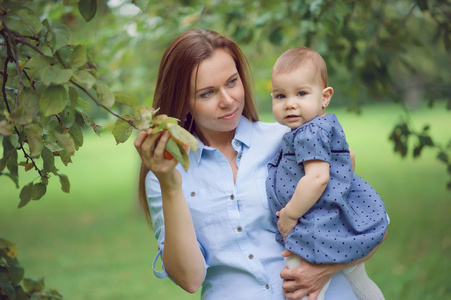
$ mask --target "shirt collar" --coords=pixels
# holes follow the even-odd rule
[[[241,115],[240,120],[238,126],[236,130],[234,138],[232,142],[238,141],[238,142],[243,144],[247,147],[250,147],[251,142],[252,130],[252,122],[245,117]],[[204,145],[196,135],[199,145],[197,150],[194,154],[197,162],[200,162],[202,155],[203,151],[206,150],[213,150],[214,148]]]

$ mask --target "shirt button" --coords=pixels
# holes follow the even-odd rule
[[[232,200],[236,199],[235,198],[233,194],[231,195],[230,196],[231,201]]]
[[[190,194],[191,197],[194,197],[196,194],[193,190]]]
[[[269,283],[265,284],[265,288],[268,289],[269,289],[269,284],[267,284]]]
[[[240,226],[238,226],[237,229],[238,232],[241,232],[242,231],[242,227]]]
[[[251,253],[248,257],[249,259],[253,259],[254,257],[253,253],[252,255]]]
[[[236,141],[234,142],[237,147],[239,144],[239,143],[240,142]]]
[[[238,156],[238,159],[241,159],[242,157],[242,155],[240,153]]]

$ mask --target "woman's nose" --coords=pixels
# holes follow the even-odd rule
[[[226,107],[230,106],[233,102],[234,101],[232,97],[227,93],[228,92],[223,90],[221,91],[220,92],[220,103],[221,107]]]

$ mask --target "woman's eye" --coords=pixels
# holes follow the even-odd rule
[[[214,92],[212,91],[208,91],[206,92],[201,94],[200,96],[203,98],[207,98],[211,96]]]
[[[233,78],[235,79],[230,80],[228,84],[230,86],[232,86],[236,84],[238,79],[237,78]]]

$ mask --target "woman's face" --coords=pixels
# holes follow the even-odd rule
[[[235,130],[238,124],[244,108],[245,98],[244,89],[233,58],[227,51],[218,48],[211,57],[203,61],[199,65],[197,75],[193,71],[193,76],[191,80],[191,90],[193,92],[189,102],[189,109],[196,123],[196,128],[202,135],[206,136],[220,132],[229,132]]]

